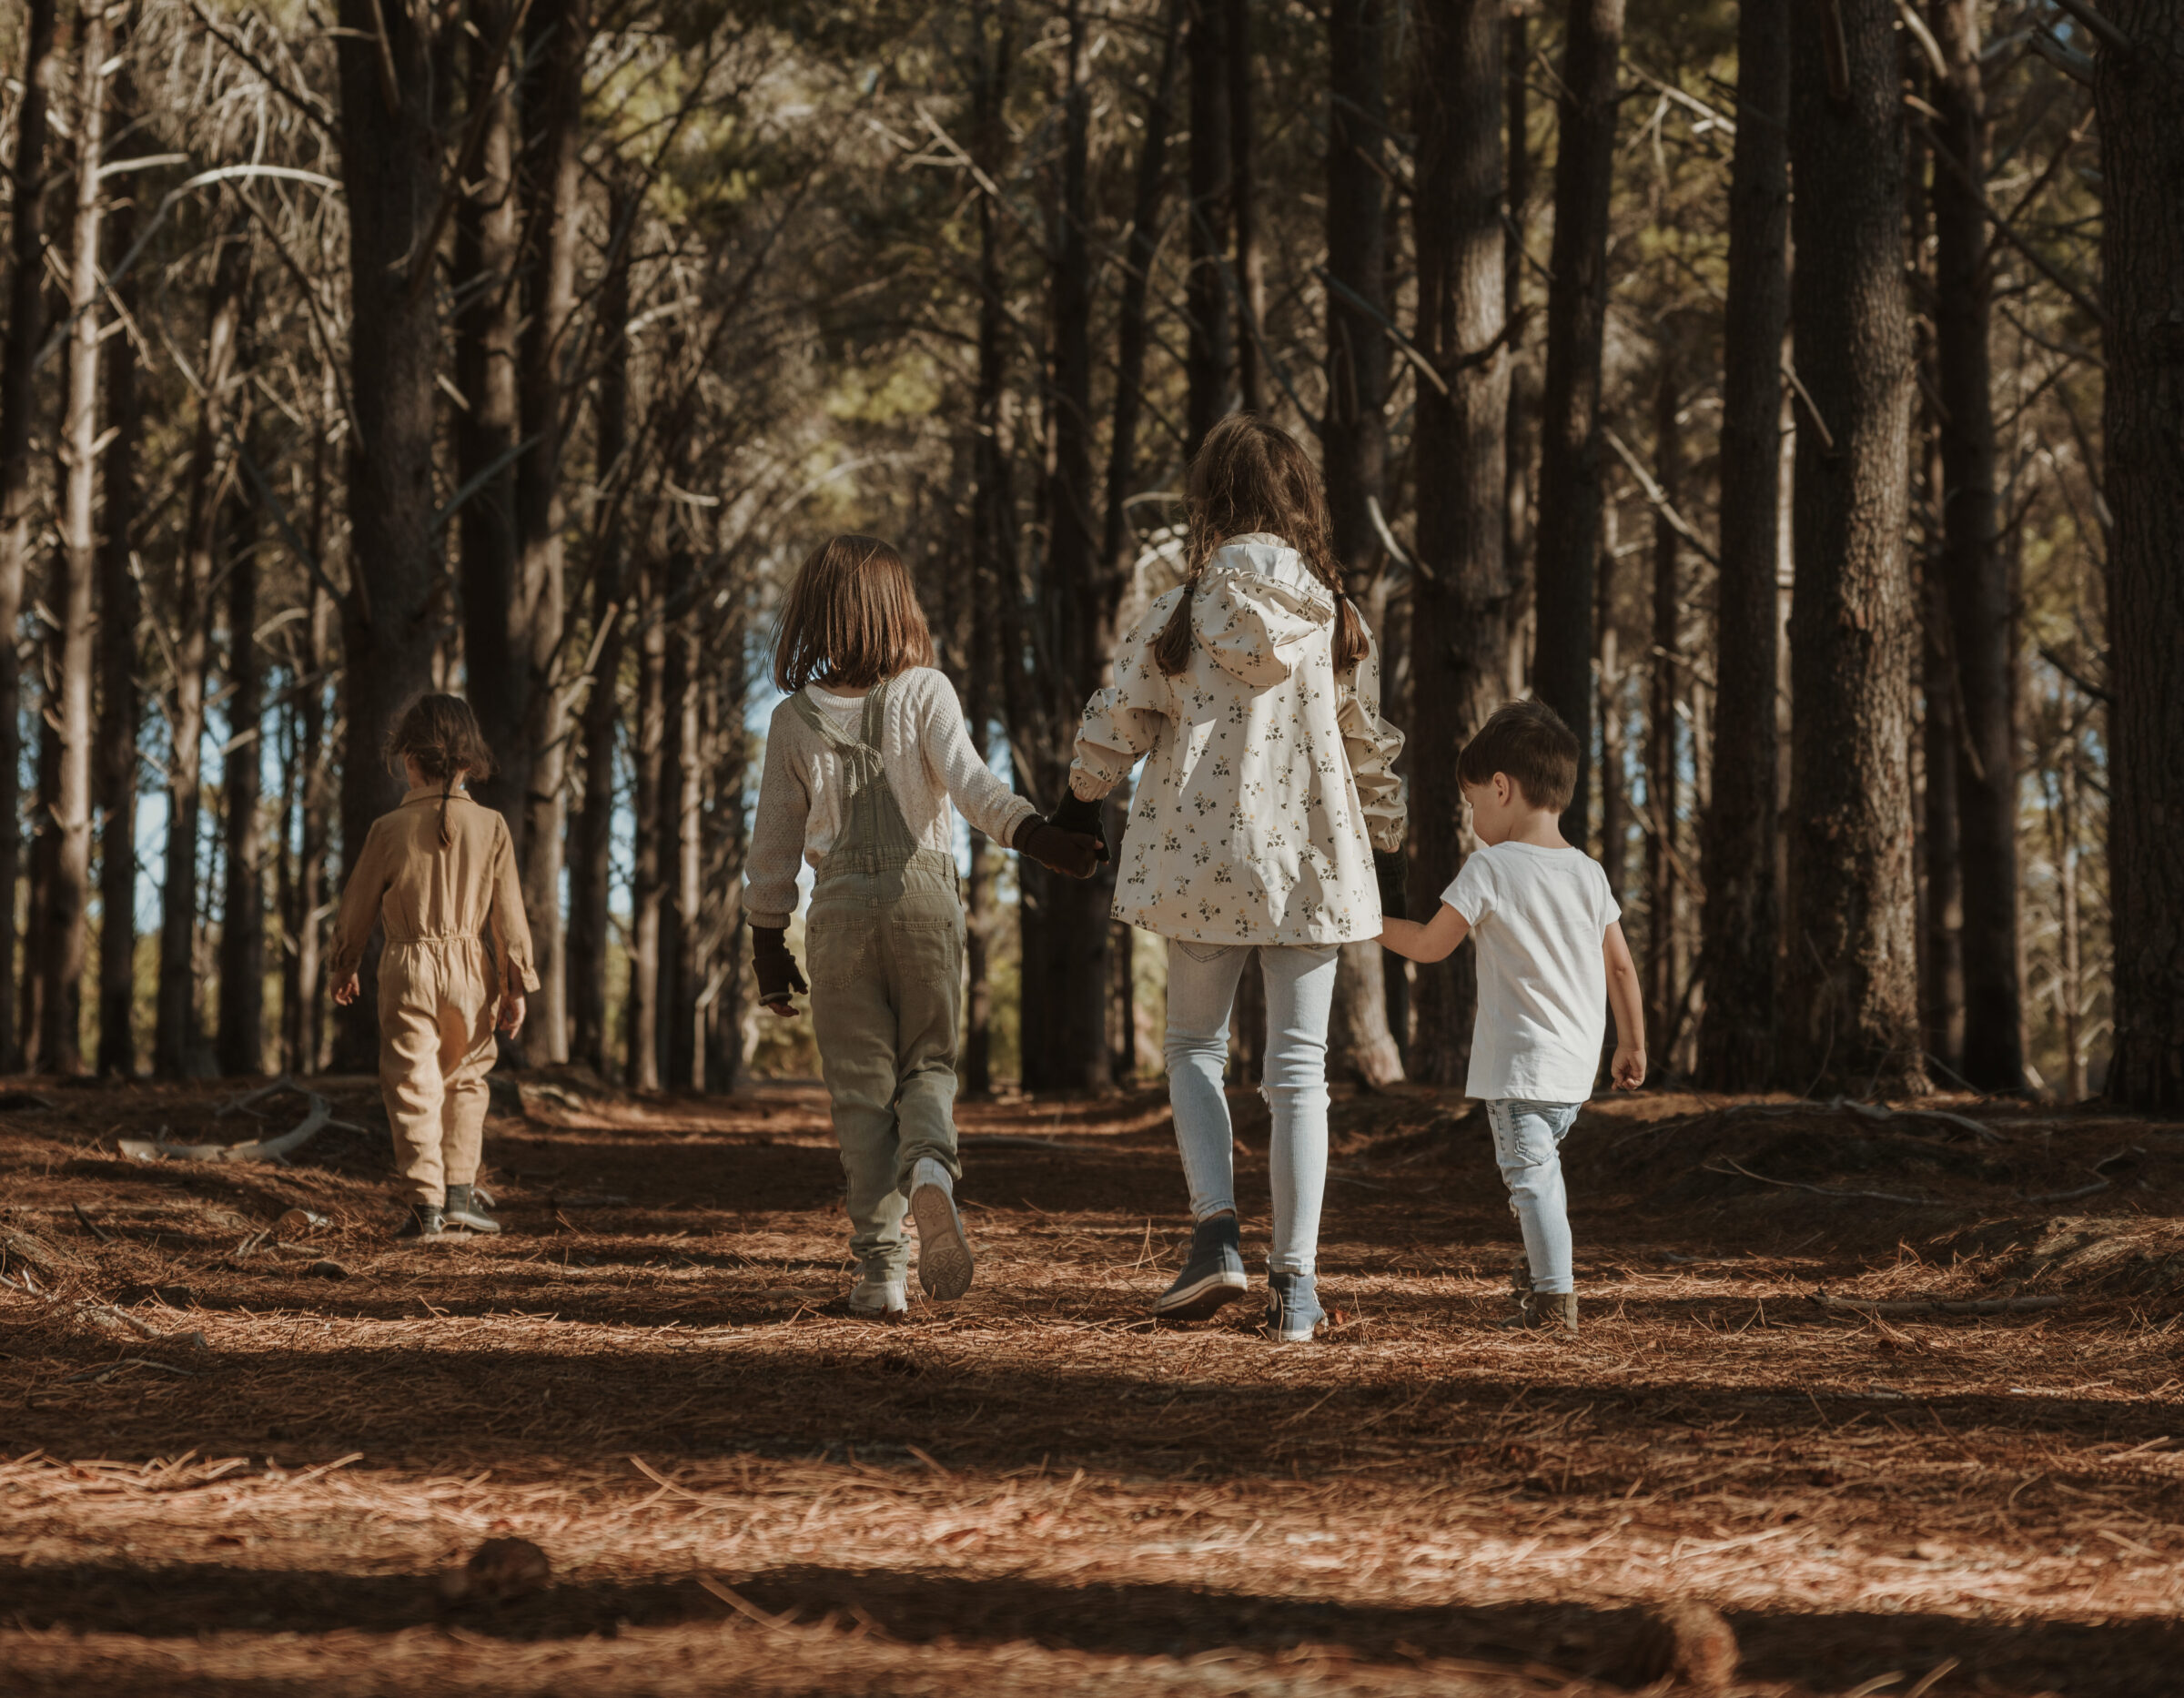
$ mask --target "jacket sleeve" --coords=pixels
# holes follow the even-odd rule
[[[376,822],[370,830],[343,894],[332,932],[327,969],[329,982],[339,985],[359,967],[373,927],[377,924],[389,877],[384,836]]]
[[[804,854],[810,798],[791,747],[794,739],[793,711],[786,702],[776,710],[769,727],[759,799],[746,859],[745,915],[751,926],[771,929],[785,928],[798,904],[797,882]]]
[[[1028,798],[1012,792],[978,754],[972,743],[955,691],[943,673],[921,674],[919,743],[927,766],[968,823],[1004,847],[1013,847],[1013,834],[1037,811]]]
[[[1155,748],[1170,723],[1173,709],[1173,688],[1155,660],[1152,647],[1181,592],[1176,590],[1156,600],[1141,621],[1122,639],[1113,660],[1114,682],[1095,692],[1086,706],[1076,741],[1069,782],[1074,794],[1084,800],[1099,800],[1128,775],[1138,762]]]
[[[1368,632],[1366,652],[1348,680],[1338,680],[1338,720],[1371,845],[1378,852],[1391,853],[1402,847],[1407,824],[1407,797],[1404,781],[1391,770],[1405,743],[1404,735],[1380,717],[1380,675],[1377,645]]]
[[[504,990],[536,991],[541,982],[536,969],[532,940],[522,900],[519,874],[511,837],[504,820],[497,818],[492,861],[490,905],[487,918],[497,956],[500,963]]]

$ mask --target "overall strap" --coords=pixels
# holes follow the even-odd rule
[[[800,690],[794,699],[799,713],[840,758],[844,798],[841,834],[826,857],[826,867],[872,871],[905,864],[917,847],[886,778],[881,748],[886,704],[893,680],[877,684],[866,693],[857,738],[845,734]]]

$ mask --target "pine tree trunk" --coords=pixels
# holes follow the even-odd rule
[[[600,313],[604,348],[595,409],[595,480],[602,491],[592,511],[592,585],[597,656],[581,714],[583,804],[572,817],[569,834],[570,918],[563,960],[571,1027],[571,1057],[606,1077],[611,1040],[606,1019],[616,735],[621,718],[620,688],[628,624],[622,604],[628,591],[627,533],[622,505],[631,480],[627,465],[630,388],[630,267],[633,243],[624,232],[633,212],[629,195],[616,185],[607,201],[611,239],[619,239],[602,285]]]
[[[201,1020],[197,940],[199,912],[197,876],[207,684],[211,658],[211,599],[220,545],[222,520],[235,471],[229,443],[229,413],[239,369],[239,340],[250,273],[250,236],[242,214],[226,219],[213,267],[204,350],[198,369],[201,389],[188,476],[188,505],[170,613],[170,744],[167,756],[167,815],[153,1057],[155,1072],[166,1078],[182,1077],[198,1070]]]
[[[644,564],[633,764],[632,814],[635,824],[632,893],[632,941],[625,1008],[628,1034],[628,1081],[634,1089],[657,1090],[661,1084],[662,1012],[658,994],[662,960],[662,935],[666,848],[658,827],[663,775],[667,659],[670,637],[664,616],[661,565],[654,560]]]
[[[1222,0],[1227,65],[1235,258],[1233,278],[1237,320],[1236,353],[1240,405],[1245,410],[1264,414],[1270,405],[1264,335],[1265,306],[1264,251],[1259,239],[1257,201],[1257,142],[1254,108],[1250,0]]]
[[[1533,677],[1539,697],[1563,717],[1579,740],[1577,783],[1562,824],[1565,836],[1581,846],[1590,840],[1593,577],[1601,543],[1601,376],[1608,288],[1606,245],[1613,178],[1624,0],[1569,0],[1558,115],[1553,235],[1550,259],[1536,557],[1538,621]]]
[[[1512,370],[1505,436],[1504,558],[1512,590],[1509,625],[1509,654],[1505,690],[1511,700],[1525,695],[1531,687],[1531,630],[1535,615],[1530,561],[1534,515],[1532,500],[1541,391],[1537,364],[1522,345],[1521,330],[1526,264],[1525,245],[1532,190],[1532,162],[1529,147],[1529,66],[1528,17],[1525,9],[1513,5],[1504,19],[1504,102],[1507,134],[1509,233],[1503,267],[1504,316],[1510,328]]]
[[[659,1079],[664,1089],[688,1090],[695,1082],[693,965],[698,920],[695,817],[698,800],[696,703],[700,666],[696,651],[697,613],[692,605],[693,566],[686,548],[679,545],[670,553],[664,584],[663,612],[666,638],[662,676],[662,735],[660,756],[657,813],[652,816],[652,834],[658,839],[662,878],[656,992]]]
[[[46,1071],[72,1075],[83,1070],[80,1036],[91,862],[95,592],[98,573],[96,498],[99,422],[99,341],[103,290],[98,261],[102,207],[99,183],[106,116],[105,87],[112,27],[105,0],[84,0],[77,17],[77,96],[74,116],[76,204],[69,270],[70,324],[63,441],[65,480],[60,517],[61,539],[55,702],[59,739],[53,875],[45,913],[46,955],[37,965],[45,981],[36,1066]]]
[[[227,583],[229,642],[229,735],[222,781],[226,858],[220,948],[217,1052],[219,1070],[228,1076],[256,1074],[264,1068],[264,916],[263,837],[260,818],[264,660],[254,633],[258,622],[258,556],[248,533],[249,511],[238,502],[235,517],[238,534]]]
[[[440,332],[428,241],[441,185],[441,106],[452,78],[452,29],[428,40],[416,10],[367,0],[339,0],[338,41],[343,172],[349,228],[351,388],[357,417],[349,460],[350,586],[342,604],[344,715],[351,756],[374,752],[398,710],[430,683],[440,576],[433,536],[436,404]],[[372,820],[399,803],[401,786],[375,758],[347,758],[341,765],[340,830],[345,876],[353,871]],[[366,954],[361,997],[339,1024],[337,1063],[346,1071],[377,1067],[377,955]]]
[[[284,1003],[284,1066],[292,1073],[314,1072],[320,1066],[324,1025],[324,989],[320,970],[327,884],[325,873],[334,799],[332,777],[325,753],[325,671],[330,651],[331,603],[315,585],[307,590],[305,647],[301,654],[297,708],[299,801],[296,867],[288,929],[293,949],[294,989]],[[325,509],[323,450],[314,449],[313,557],[322,558]]]
[[[1048,534],[1041,606],[1056,697],[1049,723],[1067,727],[1097,684],[1108,661],[1119,587],[1097,560],[1092,512],[1089,207],[1087,197],[1089,103],[1087,23],[1081,5],[1072,5],[1064,103],[1060,200],[1055,210],[1049,281],[1052,349],[1048,408],[1053,446],[1046,503]],[[1070,879],[1026,860],[1018,867],[1024,893],[1024,1082],[1027,1089],[1099,1090],[1111,1084],[1107,1027],[1112,863],[1087,880]],[[1067,783],[1068,749],[1063,737],[1046,739],[1035,775],[1037,797],[1051,808]]]
[[[1794,205],[1795,362],[1818,419],[1800,416],[1794,511],[1795,572],[1790,642],[1794,702],[1788,964],[1783,999],[1785,1065],[1798,1087],[1909,1090],[1925,1087],[1918,1016],[1908,737],[1916,632],[1906,551],[1912,347],[1904,259],[1905,138],[1896,7],[1887,0],[1836,0],[1794,9],[1790,143],[1798,187]]]
[[[1926,557],[1922,624],[1924,804],[1919,815],[1924,882],[1920,967],[1921,1025],[1926,1052],[1951,1074],[1961,1077],[1966,1032],[1966,990],[1962,943],[1964,917],[1957,773],[1962,731],[1956,710],[1956,683],[1948,649],[1949,625],[1936,549]],[[1929,454],[1929,485],[1938,510],[1941,484],[1939,455]]]
[[[1011,610],[1018,598],[1015,507],[1007,438],[1006,393],[1010,328],[1002,255],[1003,217],[991,195],[982,194],[976,206],[979,230],[977,370],[972,407],[972,483],[968,556],[971,636],[965,704],[969,736],[983,759],[988,751],[993,671],[976,658],[1008,649],[1011,620],[995,617],[996,609]],[[970,1095],[984,1096],[991,1091],[991,996],[988,978],[995,919],[995,854],[981,834],[972,833],[967,887],[965,1086]],[[997,182],[1006,173],[1009,137],[1005,114],[1009,70],[1014,62],[1013,12],[979,4],[973,9],[980,66],[973,90],[973,151],[989,180]],[[1120,443],[1126,408],[1136,409],[1139,391],[1126,362],[1117,379],[1117,442]],[[1011,664],[1003,677],[1012,720],[1022,694],[1021,666]],[[1125,278],[1125,291],[1146,287],[1141,269],[1151,242],[1140,248],[1134,232],[1131,255],[1140,259],[1139,272]],[[1119,516],[1110,497],[1110,562],[1117,557],[1113,526]]]
[[[2109,855],[2115,1036],[2106,1093],[2118,1102],[2162,1111],[2184,1108],[2184,670],[2177,663],[2184,635],[2184,457],[2178,450],[2184,428],[2184,207],[2176,191],[2184,176],[2184,14],[2165,0],[2105,0],[2101,9],[2135,44],[2132,54],[2099,53],[2095,88],[2101,150],[2107,373],[2103,433],[2107,457],[2105,494],[2115,519],[2109,556],[2110,758]]]
[[[745,812],[751,742],[744,723],[749,687],[743,662],[747,641],[746,609],[735,602],[713,648],[724,658],[706,695],[709,720],[706,731],[708,804],[700,822],[704,836],[703,887],[723,894],[708,911],[703,1017],[704,1036],[701,1082],[707,1092],[720,1095],[734,1088],[743,1063],[742,1028],[744,1001],[743,959],[747,949],[742,899],[747,847]]]
[[[525,315],[519,377],[521,430],[529,447],[517,461],[516,502],[521,630],[517,657],[527,680],[521,739],[523,788],[513,800],[526,816],[520,841],[522,891],[542,980],[525,1046],[549,1063],[567,1060],[569,1038],[561,916],[567,713],[557,667],[565,632],[565,514],[561,488],[563,374],[575,308],[581,178],[580,129],[590,8],[580,0],[549,0],[533,5],[526,25],[528,56],[534,67],[525,104],[526,135],[521,178],[528,240],[522,292]]]
[[[1659,1074],[1668,1073],[1678,1009],[1676,837],[1679,773],[1680,609],[1678,570],[1681,539],[1663,510],[1653,515],[1652,626],[1647,754],[1648,815],[1646,873],[1648,892],[1647,1000],[1651,1066]],[[1654,410],[1655,478],[1668,501],[1681,505],[1683,495],[1681,358],[1675,340],[1678,327],[1663,326]]]
[[[17,72],[24,86],[19,103],[10,234],[11,273],[5,348],[0,348],[0,631],[8,640],[0,642],[0,1071],[14,1071],[20,1064],[16,983],[17,891],[22,871],[21,795],[21,677],[16,642],[33,542],[32,452],[37,402],[34,364],[45,334],[45,200],[50,175],[46,157],[48,76],[54,55],[56,17],[55,0],[27,0]]]
[[[1600,862],[1618,905],[1627,902],[1629,839],[1633,817],[1627,762],[1626,669],[1622,657],[1617,617],[1621,569],[1617,509],[1612,504],[1605,509],[1603,543],[1594,587],[1598,689],[1600,702]]]
[[[1429,0],[1418,9],[1420,66],[1416,86],[1417,185],[1413,199],[1419,303],[1414,341],[1442,379],[1419,384],[1415,435],[1419,571],[1412,587],[1412,737],[1408,748],[1415,863],[1434,881],[1453,877],[1469,844],[1454,769],[1461,746],[1501,699],[1510,601],[1502,513],[1509,359],[1500,343],[1504,333],[1501,19],[1497,0]],[[1436,1084],[1461,1085],[1466,1075],[1476,994],[1471,955],[1461,951],[1450,964],[1420,972],[1413,1072]]]
[[[470,492],[458,513],[467,693],[496,765],[495,773],[472,786],[479,802],[501,813],[519,847],[527,829],[524,717],[530,679],[518,659],[521,642],[515,465],[511,456],[520,440],[519,375],[524,305],[517,275],[522,248],[522,217],[516,185],[518,139],[515,95],[501,86],[510,76],[504,55],[496,54],[513,0],[477,0],[465,45],[468,105],[473,112],[487,108],[476,171],[464,188],[454,213],[454,274],[464,298],[453,322],[455,378],[464,402],[452,414],[456,481]]]
[[[2071,1103],[2085,1100],[2088,1084],[2081,1026],[2084,1010],[2080,911],[2078,894],[2078,762],[2080,757],[2078,726],[2073,723],[2058,769],[2058,810],[2056,864],[2058,885],[2058,992],[2066,1054],[2066,1094]]]
[[[1225,0],[1189,0],[1191,12],[1187,38],[1189,124],[1188,267],[1184,306],[1188,329],[1186,453],[1194,452],[1207,432],[1231,408],[1233,350],[1228,283],[1225,276],[1230,226],[1232,167]]]
[[[1788,310],[1787,252],[1789,193],[1786,118],[1789,91],[1788,0],[1743,0],[1739,12],[1737,125],[1729,202],[1729,270],[1724,335],[1724,389],[1720,451],[1720,565],[1717,574],[1715,737],[1702,851],[1704,901],[1701,961],[1707,999],[1699,1035],[1697,1082],[1710,1091],[1754,1090],[1773,1082],[1780,920],[1776,889],[1779,763],[1776,719],[1780,658],[1777,565],[1780,553],[1782,436],[1780,362]]]
[[[1999,545],[1995,430],[1988,343],[1993,246],[1978,189],[1938,161],[1931,191],[1936,239],[1934,323],[1946,493],[1940,576],[1946,589],[1965,750],[1956,773],[1963,862],[1964,1077],[1979,1090],[2018,1090],[2024,1087],[2017,930],[2018,879],[2016,839],[2018,789],[2012,682],[2013,611],[2007,562]],[[1930,0],[1929,13],[1949,74],[1933,80],[1936,141],[1976,182],[1986,180],[1989,136],[1975,0]]]
[[[1387,108],[1383,0],[1337,0],[1329,18],[1330,69],[1326,231],[1329,275],[1336,283],[1327,293],[1327,404],[1322,427],[1322,458],[1335,561],[1353,592],[1386,612],[1385,551],[1373,520],[1374,507],[1387,505],[1387,440],[1385,412],[1390,369],[1386,280],[1389,232],[1385,207]],[[1357,1077],[1377,1087],[1403,1078],[1401,1054],[1390,1031],[1382,952],[1376,942],[1343,945],[1330,1026],[1330,1075]]]
[[[99,706],[95,781],[100,809],[100,926],[96,1067],[100,1075],[127,1078],[135,1076],[136,796],[141,708],[137,674],[141,594],[129,561],[140,497],[136,460],[142,424],[135,341],[126,328],[107,339],[105,378],[107,426],[114,437],[104,456],[103,520],[97,565]],[[135,238],[134,206],[125,197],[107,217],[108,271]],[[134,116],[133,92],[126,66],[116,78],[113,116],[117,131]],[[137,297],[133,280],[126,279],[115,290],[121,310],[133,316]]]

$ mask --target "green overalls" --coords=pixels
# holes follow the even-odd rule
[[[917,844],[885,778],[880,747],[888,682],[866,693],[858,739],[848,739],[801,690],[792,699],[798,713],[842,758],[842,833],[818,868],[805,924],[812,1018],[846,1178],[853,1254],[863,1263],[884,1262],[888,1279],[902,1279],[907,1259],[903,1224],[913,1167],[927,1157],[961,1177],[953,1117],[965,926],[953,855]]]

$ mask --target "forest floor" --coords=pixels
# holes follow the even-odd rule
[[[422,1249],[397,1246],[377,1090],[363,1078],[312,1081],[336,1120],[281,1165],[131,1157],[119,1138],[227,1141],[286,1130],[308,1107],[286,1093],[219,1115],[235,1087],[14,1085],[0,1106],[0,1691],[10,1694],[737,1693],[1592,1694],[1643,1683],[1630,1652],[1648,1608],[1694,1598],[1723,1611],[1742,1647],[1736,1691],[1775,1695],[2155,1694],[2184,1690],[2184,1125],[1952,1098],[1936,1116],[1651,1094],[1588,1109],[1568,1147],[1584,1327],[1574,1339],[1499,1331],[1515,1235],[1481,1116],[1451,1095],[1340,1093],[1320,1280],[1337,1324],[1315,1345],[1276,1347],[1240,1305],[1223,1322],[1158,1329],[1145,1318],[1187,1235],[1164,1097],[965,1106],[964,1211],[980,1261],[970,1296],[886,1325],[847,1317],[838,1165],[816,1088],[763,1085],[724,1100],[633,1098],[563,1072],[501,1076],[487,1155],[507,1234]],[[442,1583],[485,1540],[534,1541],[551,1572],[456,1601]],[[1255,1285],[1264,1252],[1265,1113],[1239,1091],[1239,1171]],[[2002,1303],[1981,1313],[1825,1307],[1835,1299]]]

